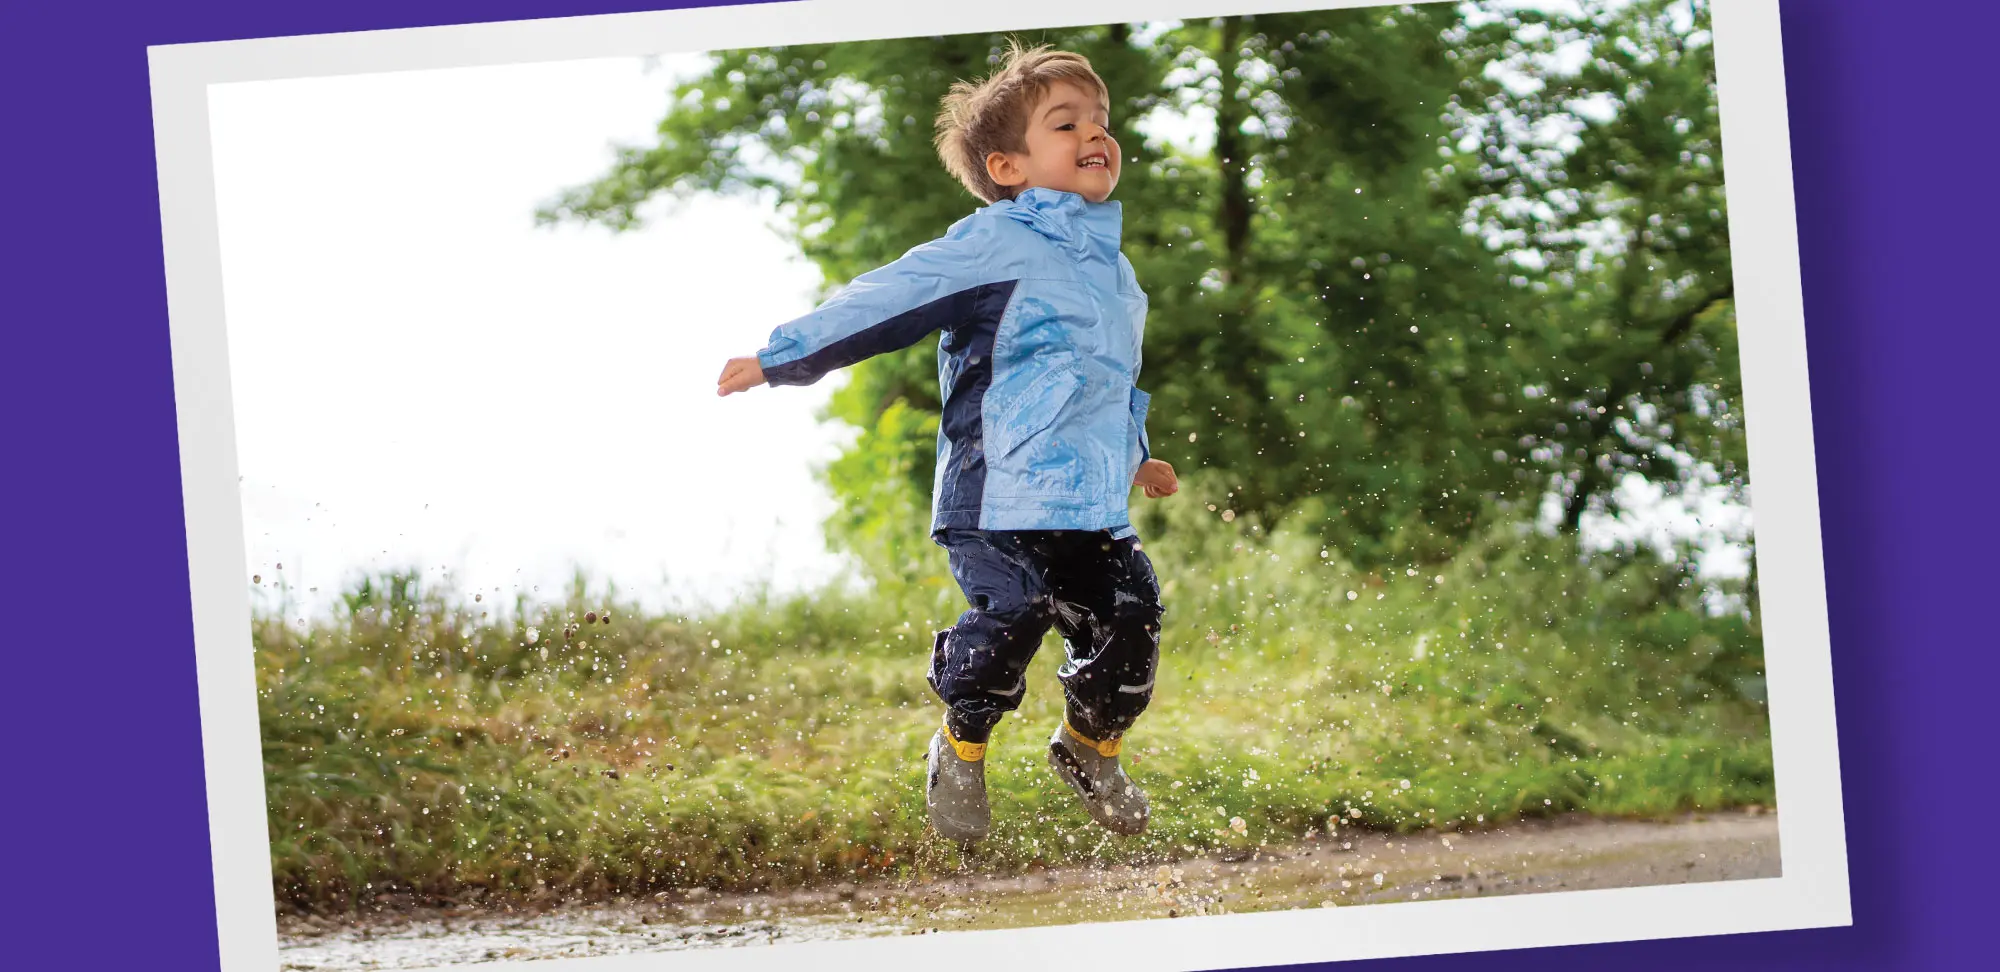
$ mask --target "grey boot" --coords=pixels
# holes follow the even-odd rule
[[[1145,795],[1126,775],[1117,757],[1119,740],[1099,742],[1082,737],[1065,722],[1057,728],[1049,747],[1049,762],[1059,776],[1076,792],[1088,813],[1098,824],[1115,833],[1130,835],[1144,832],[1148,822],[1149,808]]]
[[[953,741],[946,729],[940,728],[932,738],[927,757],[926,801],[932,826],[941,837],[962,842],[976,841],[986,836],[990,826],[990,813],[984,778],[984,744],[971,744]]]

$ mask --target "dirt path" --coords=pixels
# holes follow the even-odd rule
[[[693,895],[677,901],[620,902],[559,908],[536,914],[436,911],[380,920],[280,919],[281,967],[289,972],[415,968],[513,959],[571,957],[928,932],[1364,904],[1379,902],[1772,877],[1780,874],[1777,821],[1770,813],[1726,813],[1659,823],[1572,818],[1518,823],[1478,833],[1358,834],[1271,848],[1240,859],[1198,858],[1163,866],[1059,869],[1011,878],[963,877],[916,885],[870,884],[748,895]]]

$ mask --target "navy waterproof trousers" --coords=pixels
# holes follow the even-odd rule
[[[1070,726],[1094,740],[1114,739],[1128,729],[1150,702],[1157,663],[1162,610],[1156,576],[1136,537],[1116,539],[1107,531],[997,531],[950,529],[938,532],[935,540],[948,551],[950,569],[971,606],[952,628],[937,633],[928,681],[948,707],[946,722],[954,737],[965,742],[986,742],[993,726],[1019,705],[1025,690],[1025,670],[1052,624],[1065,639],[1066,660],[1059,670]]]

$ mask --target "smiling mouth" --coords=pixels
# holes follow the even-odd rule
[[[1077,164],[1079,168],[1089,168],[1104,169],[1108,167],[1108,160],[1105,155],[1099,154],[1086,157],[1080,160]]]

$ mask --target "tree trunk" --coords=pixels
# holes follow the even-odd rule
[[[1211,357],[1232,395],[1224,413],[1235,427],[1234,433],[1246,437],[1255,448],[1269,449],[1275,444],[1271,436],[1265,376],[1268,365],[1263,338],[1253,319],[1255,286],[1250,267],[1252,204],[1247,183],[1248,146],[1241,130],[1249,112],[1236,91],[1247,17],[1222,18],[1215,53],[1220,85],[1217,104],[1214,155],[1218,170],[1217,226],[1223,243],[1218,269],[1223,282],[1219,305],[1225,316]],[[1252,477],[1240,483],[1235,504],[1238,511],[1259,510],[1267,513],[1268,491]]]
[[[1217,127],[1214,151],[1219,168],[1221,192],[1218,225],[1223,235],[1225,256],[1225,284],[1233,286],[1241,282],[1246,257],[1251,215],[1245,172],[1247,164],[1241,131],[1246,115],[1244,107],[1236,98],[1236,74],[1240,61],[1242,17],[1230,17],[1223,20],[1216,57],[1221,89],[1217,109]]]
[[[1575,489],[1566,502],[1563,515],[1562,531],[1573,536],[1579,533],[1581,516],[1587,511],[1590,499],[1600,487],[1600,477],[1593,466],[1585,466],[1580,475]]]

